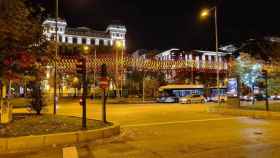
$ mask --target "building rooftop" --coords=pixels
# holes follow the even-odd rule
[[[65,33],[69,35],[85,36],[96,37],[106,38],[110,38],[110,34],[108,32],[102,31],[93,30],[89,28],[85,27],[79,27],[77,28],[66,28],[66,29]]]

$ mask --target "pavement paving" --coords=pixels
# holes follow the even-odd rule
[[[85,143],[78,146],[78,150],[81,158],[175,158],[215,158],[219,157],[228,158],[280,158],[280,121],[272,120],[253,119],[245,117],[236,117],[207,113],[207,105],[155,104],[132,104],[124,105],[113,104],[108,106],[108,120],[121,123],[122,131],[120,136],[108,139]],[[62,157],[61,151],[58,147],[51,150],[34,152],[32,153],[21,154],[21,157],[28,158],[54,158]],[[58,114],[80,116],[81,112],[81,108],[78,103],[74,102],[59,105]],[[88,107],[88,118],[101,119],[101,106],[90,103]],[[16,155],[8,155],[7,158],[15,156]]]

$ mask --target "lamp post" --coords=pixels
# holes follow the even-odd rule
[[[56,21],[55,30],[55,53],[54,68],[54,98],[53,113],[55,115],[57,111],[56,109],[57,105],[58,98],[57,97],[57,63],[58,47],[58,0],[56,0],[56,14],[55,23]]]
[[[220,103],[220,78],[219,73],[220,65],[218,49],[219,49],[218,46],[219,45],[218,42],[219,42],[218,39],[218,21],[217,16],[218,12],[217,10],[217,6],[214,7],[209,9],[206,9],[201,12],[201,16],[202,18],[207,17],[210,15],[211,11],[214,11],[215,21],[215,49],[216,53],[217,67],[217,73],[216,71],[217,75],[216,78],[217,82],[216,85],[217,83],[217,87],[218,101],[219,105]]]
[[[94,88],[93,90],[93,95],[95,98],[95,90],[94,89],[95,89],[96,77],[96,62],[97,64],[96,58],[97,60],[96,52],[96,48],[95,46],[94,53],[94,70],[93,74],[94,72],[93,81]]]
[[[120,85],[121,83],[120,87],[116,86],[117,88],[117,95],[118,93],[120,97],[121,96],[124,94],[122,94],[123,78],[123,65],[124,49],[124,45],[122,41],[118,40],[116,42],[116,50],[117,48],[116,55],[116,85],[118,85],[117,81],[118,81],[119,76],[118,75],[118,70],[119,72],[118,68],[119,60],[118,50],[121,49],[121,62],[120,60],[121,66],[121,78]]]
[[[87,107],[86,103],[87,93],[87,64],[86,65],[87,61],[87,55],[89,51],[90,48],[87,46],[83,46],[82,64],[82,72],[83,80],[82,78],[83,82],[83,89],[82,102],[83,100],[82,109],[82,125],[83,129],[86,129],[87,127],[87,122],[86,118],[87,114]]]

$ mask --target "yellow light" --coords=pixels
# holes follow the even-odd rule
[[[118,48],[122,48],[123,46],[123,42],[119,40],[117,40],[116,43],[116,47]]]
[[[209,16],[210,12],[208,9],[204,9],[203,11],[202,9],[201,16],[201,17],[205,17]]]
[[[79,81],[78,77],[74,77],[73,81],[74,83],[78,83]]]
[[[50,73],[48,71],[46,75],[47,79],[51,78],[50,77]]]
[[[45,87],[47,91],[50,89],[49,83],[48,85],[47,83]]]
[[[89,49],[89,46],[84,46],[83,48],[86,53]]]

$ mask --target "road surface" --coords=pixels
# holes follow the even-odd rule
[[[118,122],[122,125],[122,132],[120,136],[109,139],[86,143],[78,146],[79,153],[81,158],[176,158],[215,158],[219,157],[224,158],[280,158],[280,121],[258,120],[242,117],[225,116],[207,113],[207,105],[191,105],[169,104],[133,104],[121,105],[108,105],[108,117],[109,121]],[[62,154],[60,148],[52,148],[37,152],[21,154],[21,157],[28,158],[61,158]],[[80,116],[81,112],[81,107],[75,102],[70,102],[59,105],[58,114]],[[101,106],[90,103],[88,109],[88,118],[101,119]],[[15,154],[10,155],[5,155],[6,158],[19,156]]]

